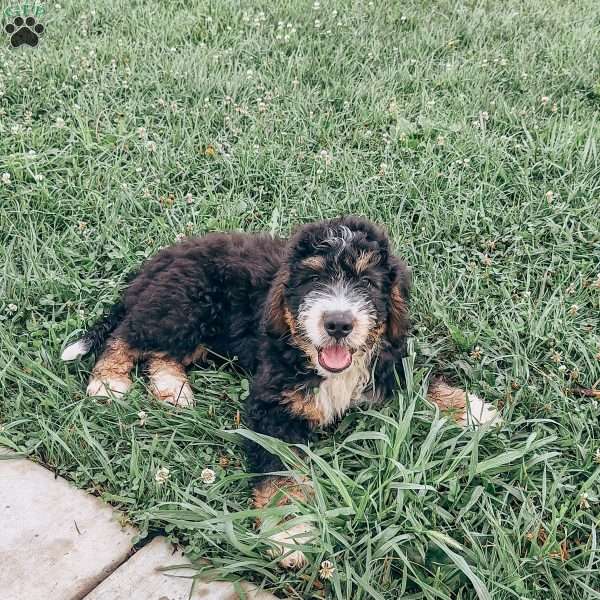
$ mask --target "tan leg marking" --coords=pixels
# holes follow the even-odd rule
[[[111,395],[120,396],[126,393],[132,384],[129,375],[140,353],[133,349],[123,340],[116,338],[110,338],[104,351],[93,368],[87,388],[88,396],[110,397]]]
[[[281,404],[285,406],[293,415],[298,416],[306,420],[310,423],[311,427],[315,428],[325,422],[324,415],[317,405],[313,394],[309,394],[298,390],[283,392]]]
[[[192,390],[188,382],[184,366],[172,358],[162,355],[155,354],[149,358],[147,363],[150,382],[150,387],[153,394],[158,400],[165,401],[174,405],[182,407],[194,406],[194,398]]]
[[[437,379],[430,384],[427,396],[429,400],[438,406],[441,412],[447,413],[460,425],[464,427],[471,426],[478,427],[494,421],[498,422],[502,419],[494,406],[471,393],[467,394],[464,390],[449,385],[441,379]]]
[[[290,498],[293,498],[304,501],[310,494],[308,486],[291,478],[283,477],[267,477],[262,482],[253,489],[253,508],[260,509],[269,505],[277,494],[281,491],[281,498],[278,499],[277,506],[282,506],[289,502]]]
[[[280,557],[279,564],[283,567],[289,569],[299,569],[308,563],[307,559],[303,552],[291,547],[308,543],[315,535],[314,527],[307,523],[300,523],[271,535],[270,539],[275,547],[269,550],[270,557]],[[281,506],[289,502],[291,498],[306,500],[310,494],[309,487],[291,478],[277,477],[271,477],[262,481],[254,490],[254,507],[258,509],[265,508],[273,503],[277,494],[282,496],[277,499],[276,506]],[[260,519],[256,523],[260,526]]]
[[[208,351],[206,347],[200,345],[191,353],[183,358],[182,364],[186,367],[197,362],[205,362],[207,358]]]

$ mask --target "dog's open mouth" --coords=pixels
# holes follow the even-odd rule
[[[352,354],[349,348],[335,344],[337,345],[334,345],[323,348],[318,351],[318,360],[320,365],[327,370],[334,373],[342,371],[349,367],[352,362]]]

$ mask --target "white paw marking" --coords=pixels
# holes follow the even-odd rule
[[[181,378],[167,373],[159,373],[151,378],[151,389],[153,394],[160,400],[165,401],[179,407],[189,407],[194,406],[194,394],[187,380]]]
[[[293,546],[307,544],[314,536],[314,527],[307,523],[301,523],[283,530],[269,537],[276,547],[269,550],[269,554],[274,558],[283,555],[279,561],[279,564],[286,569],[299,569],[306,565],[308,561],[304,553],[300,550],[293,549]]]
[[[80,340],[76,342],[71,344],[64,349],[61,355],[61,360],[66,361],[71,361],[76,360],[86,355],[89,351],[90,347],[89,343],[84,340]]]
[[[88,396],[99,397],[103,397],[122,396],[128,391],[132,384],[131,380],[125,379],[106,379],[104,381],[92,376],[88,384],[86,392]]]
[[[468,394],[468,401],[465,412],[459,420],[459,424],[464,427],[471,427],[478,428],[492,422],[500,423],[501,419],[500,414],[494,406],[478,397],[474,394]]]

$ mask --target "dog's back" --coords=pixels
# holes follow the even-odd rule
[[[279,267],[285,242],[268,236],[237,233],[224,234],[220,233],[190,239],[165,249],[149,260],[128,288],[123,297],[125,316],[117,330],[130,345],[143,351],[168,351],[171,356],[183,360],[201,344],[222,355],[237,356],[243,368],[252,369],[256,351],[255,347],[263,305],[274,275]]]

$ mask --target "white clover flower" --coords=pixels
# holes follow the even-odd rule
[[[137,415],[139,419],[139,424],[140,426],[144,426],[146,422],[147,416],[146,412],[142,411],[138,411]]]
[[[203,482],[203,483],[208,485],[213,484],[216,480],[216,474],[213,469],[208,468],[206,468],[201,471],[200,477]]]
[[[481,359],[483,354],[482,350],[479,346],[475,346],[475,347],[470,354],[471,357],[477,360]]]
[[[319,573],[320,578],[326,580],[330,579],[333,575],[335,568],[330,560],[325,560],[321,562]]]
[[[156,142],[152,141],[148,141],[146,145],[147,150],[150,152],[155,152],[157,148],[157,146]]]
[[[11,182],[11,177],[9,173],[6,172],[2,174],[1,179],[2,183],[5,185],[9,185]]]
[[[10,312],[15,313],[18,309],[17,305],[13,304],[15,303],[11,303],[9,304],[8,304],[7,308]]]
[[[557,351],[553,351],[551,354],[551,359],[555,364],[560,365],[562,361],[562,355],[561,353]]]
[[[321,150],[319,153],[319,157],[324,161],[326,165],[329,165],[332,161],[332,154],[326,150]]]
[[[160,467],[156,472],[155,475],[155,479],[157,483],[162,484],[166,482],[169,478],[170,476],[170,472],[168,468],[164,467]]]

